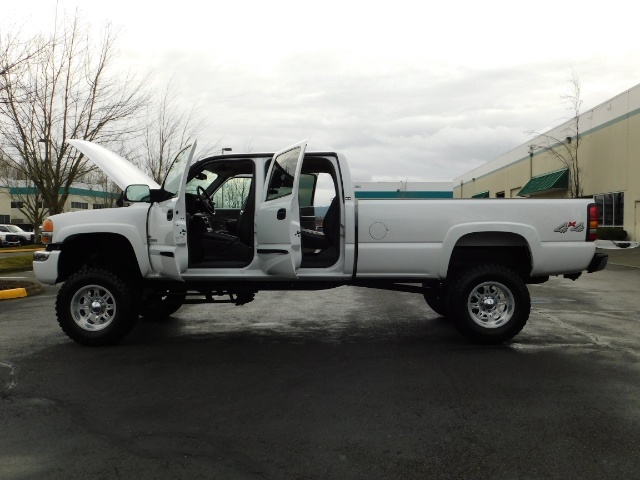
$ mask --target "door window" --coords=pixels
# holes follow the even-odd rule
[[[284,197],[293,193],[294,177],[298,163],[301,149],[299,146],[280,155],[274,159],[275,164],[273,166],[272,175],[269,181],[266,198],[266,201],[268,201]]]

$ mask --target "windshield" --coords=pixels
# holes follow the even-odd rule
[[[197,187],[202,187],[206,191],[208,191],[211,184],[218,178],[218,174],[209,170],[208,168],[205,168],[193,178],[187,182],[186,189],[186,193],[197,194]]]
[[[191,144],[182,150],[176,157],[173,162],[166,177],[162,188],[173,196],[177,195],[179,190],[181,181],[186,164],[188,161],[191,148]]]
[[[18,233],[23,231],[22,229],[14,225],[7,225],[7,228],[12,232]]]

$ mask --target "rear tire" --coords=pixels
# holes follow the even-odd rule
[[[139,315],[148,320],[162,320],[176,312],[181,308],[186,298],[186,294],[180,293],[173,293],[170,291],[164,291],[166,292],[156,294],[151,297],[148,302],[139,307]]]
[[[502,343],[515,337],[524,327],[529,317],[531,305],[529,292],[525,283],[517,273],[499,264],[484,264],[475,266],[457,275],[451,283],[447,300],[448,311],[457,330],[468,338],[483,343]]]
[[[135,325],[136,318],[131,288],[119,275],[101,268],[84,268],[67,279],[59,291],[56,302],[56,312],[58,321],[62,329],[71,339],[80,344],[88,346],[99,346],[115,344],[129,333]]]
[[[445,285],[441,284],[436,287],[428,287],[423,284],[423,295],[426,302],[433,311],[443,317],[448,317],[447,306],[447,289]]]

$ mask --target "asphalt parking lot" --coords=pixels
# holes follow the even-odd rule
[[[527,327],[509,345],[486,347],[464,341],[447,322],[429,309],[420,296],[347,287],[323,292],[289,293],[259,293],[253,303],[240,307],[225,304],[186,306],[164,322],[142,321],[120,346],[106,348],[83,348],[68,340],[56,324],[54,312],[55,287],[48,287],[38,296],[0,302],[0,479],[134,478],[315,479],[422,479],[637,478],[640,459],[640,269],[612,264],[605,271],[584,276],[575,282],[559,279],[531,287],[533,310]]]

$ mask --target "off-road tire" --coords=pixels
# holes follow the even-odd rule
[[[428,287],[423,284],[423,296],[427,304],[434,312],[443,317],[448,317],[447,304],[447,288],[443,283],[435,287]]]
[[[138,311],[139,315],[148,320],[162,320],[176,312],[181,308],[186,298],[186,294],[175,294],[170,296],[164,295],[159,295],[155,298],[150,299],[148,302],[138,307]]]
[[[529,317],[531,306],[530,296],[526,284],[516,272],[499,264],[480,264],[458,273],[450,283],[447,298],[447,307],[449,316],[457,330],[468,338],[481,343],[502,343],[515,337],[524,327]]]
[[[71,339],[80,344],[88,346],[101,346],[115,344],[123,338],[134,328],[137,317],[134,305],[134,289],[118,274],[102,268],[84,268],[67,278],[58,293],[55,307],[58,321],[62,329]]]

